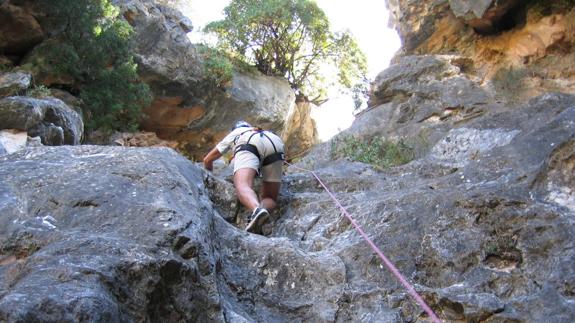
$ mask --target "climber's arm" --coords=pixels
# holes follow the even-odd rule
[[[210,171],[214,170],[213,169],[213,162],[222,156],[222,153],[216,148],[214,148],[203,158],[204,168]]]

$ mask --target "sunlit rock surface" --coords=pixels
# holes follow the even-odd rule
[[[150,85],[154,93],[154,101],[150,107],[143,112],[148,116],[143,123],[143,129],[156,132],[161,138],[178,142],[178,148],[195,159],[200,159],[220,140],[224,137],[237,120],[246,120],[265,129],[270,129],[277,133],[295,131],[287,126],[289,113],[294,109],[295,95],[286,81],[282,79],[247,73],[234,73],[231,81],[220,85],[210,82],[204,67],[205,57],[201,54],[198,45],[192,44],[185,34],[191,30],[189,24],[180,13],[151,1],[142,1],[123,0],[114,2],[122,8],[124,17],[135,29],[135,42],[140,74],[144,81]],[[304,139],[313,142],[313,137]],[[312,122],[308,115],[307,122]]]

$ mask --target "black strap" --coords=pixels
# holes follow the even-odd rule
[[[262,164],[264,166],[271,164],[278,161],[282,161],[285,160],[285,157],[283,152],[279,152],[281,153],[275,153],[266,157],[263,161]]]
[[[250,136],[245,144],[240,145],[236,146],[235,150],[234,155],[241,151],[248,151],[252,153],[261,161],[261,158],[257,148],[255,145],[249,143],[253,136],[259,133],[261,136],[265,136],[269,140],[272,145],[274,150],[274,154],[272,154],[264,158],[262,162],[262,166],[266,166],[275,162],[285,160],[285,156],[283,152],[278,152],[276,147],[273,141],[270,137],[265,134],[265,131],[259,129],[257,130],[248,130],[251,131],[255,131]],[[247,131],[240,134],[240,136],[247,132]]]
[[[234,154],[234,157],[238,152],[243,151],[248,151],[254,154],[260,160],[261,158],[256,146],[251,144],[244,144],[236,146]]]

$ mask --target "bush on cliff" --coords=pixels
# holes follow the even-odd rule
[[[326,15],[312,0],[233,0],[224,10],[225,19],[208,24],[206,31],[215,33],[219,38],[220,46],[236,57],[250,64],[254,64],[262,74],[285,77],[300,97],[307,96],[312,103],[321,104],[326,98],[326,86],[339,84],[341,89],[351,89],[358,83],[363,82],[363,87],[367,87],[365,74],[367,70],[366,58],[349,32],[332,32]],[[333,82],[331,78],[321,76],[335,70],[337,82]]]
[[[370,140],[362,140],[353,136],[345,136],[331,140],[331,159],[343,158],[347,158],[351,160],[365,163],[384,168],[405,164],[414,159],[415,155],[413,148],[401,141],[397,143],[386,141],[378,137],[373,138]]]
[[[133,31],[130,25],[118,18],[119,10],[111,4],[109,0],[52,0],[46,4],[47,15],[52,24],[59,27],[55,29],[58,42],[50,42],[45,51],[47,61],[58,74],[65,75],[73,79],[70,91],[79,95],[84,102],[87,129],[134,130],[138,124],[142,107],[148,105],[151,98],[150,91],[146,84],[139,82],[130,44],[130,39]]]

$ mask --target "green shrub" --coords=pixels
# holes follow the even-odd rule
[[[217,49],[212,48],[208,46],[203,45],[199,45],[198,49],[204,60],[204,73],[207,79],[211,81],[216,85],[221,86],[228,82],[232,79],[232,74],[234,70],[234,66],[231,59],[223,52]]]
[[[352,136],[346,136],[332,140],[331,149],[331,155],[332,159],[342,158],[343,157],[355,161],[371,164],[379,167],[386,168],[404,164],[409,162],[415,158],[414,149],[410,147],[402,141],[396,143],[384,140],[379,137],[372,138],[371,140],[361,140]]]
[[[26,96],[37,98],[42,98],[51,96],[51,92],[50,91],[47,87],[43,85],[39,85],[27,90],[26,92]]]
[[[134,130],[139,123],[141,109],[151,102],[151,94],[147,85],[138,81],[137,67],[134,62],[131,45],[132,27],[118,17],[120,11],[111,4],[109,0],[43,0],[44,4],[52,23],[62,28],[56,39],[46,50],[46,60],[58,75],[65,75],[73,79],[73,84],[67,90],[78,95],[85,103],[86,129],[121,130]]]

